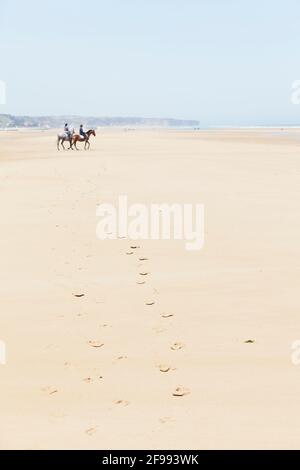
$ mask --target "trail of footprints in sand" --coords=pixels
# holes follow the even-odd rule
[[[150,273],[143,264],[138,274],[138,278],[136,282],[137,285],[146,285],[150,277]],[[180,385],[172,392],[172,397],[183,397],[190,394],[190,390],[187,388]],[[102,349],[105,345],[101,341],[95,340],[87,340],[87,346],[96,351]],[[167,374],[172,371],[176,370],[176,368],[164,363],[155,366],[161,374]],[[96,383],[103,380],[103,376],[97,374],[93,377],[88,376],[82,379],[86,384]],[[59,390],[53,386],[43,387],[42,391],[47,395],[53,396],[58,394]],[[141,246],[135,245],[131,245],[126,253],[127,256],[133,256],[137,254]],[[172,351],[179,351],[181,350],[186,346],[181,342],[177,341],[169,346]],[[130,405],[130,401],[120,399],[113,401],[113,404],[118,407],[126,407]],[[162,319],[170,320],[175,317],[174,313],[168,312],[164,312],[160,315]],[[86,295],[81,292],[73,292],[72,295],[79,301],[83,301]],[[84,432],[89,436],[94,435],[97,431],[97,426],[88,428]],[[145,299],[145,307],[151,307],[158,303],[151,299]],[[146,263],[149,259],[144,256],[138,256],[138,261],[141,263]],[[162,424],[173,420],[168,417],[159,419]],[[158,334],[167,330],[162,328],[157,328],[155,330]],[[116,361],[127,359],[127,356],[119,356]],[[155,288],[152,292],[159,293]],[[109,326],[105,324],[100,326]],[[70,365],[68,362],[64,365]]]
[[[145,285],[149,278],[150,274],[148,270],[144,269],[144,265],[143,265],[139,272],[139,278],[136,282],[136,284],[141,285]],[[172,396],[175,397],[183,397],[191,393],[187,387],[179,386],[173,391]],[[166,364],[161,364],[157,366],[157,367],[162,374],[166,374],[171,371],[177,369]],[[177,341],[170,345],[170,349],[173,351],[178,351],[184,348],[186,346],[181,342]],[[136,245],[131,245],[129,249],[126,253],[126,255],[131,256],[138,253],[140,246]],[[172,319],[175,315],[172,313],[166,312],[161,313],[161,319]],[[153,299],[149,299],[145,301],[145,305],[149,307],[153,306],[157,303]],[[146,256],[138,256],[138,261],[143,263],[149,260]],[[156,329],[156,332],[161,332],[167,330],[160,329]],[[159,292],[155,289],[153,289],[155,293]]]

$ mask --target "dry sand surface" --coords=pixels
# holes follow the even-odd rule
[[[90,152],[56,152],[56,132],[0,132],[1,237],[0,242],[1,275],[0,284],[0,338],[7,346],[7,365],[0,365],[0,448],[5,449],[131,449],[300,448],[300,368],[291,363],[291,343],[300,337],[299,257],[300,223],[300,149],[296,134],[256,131],[221,131],[199,132],[161,131],[103,131],[93,140]],[[186,251],[182,241],[141,241],[131,256],[126,254],[132,244],[131,240],[99,241],[96,237],[96,205],[102,202],[115,202],[121,194],[128,195],[129,202],[203,203],[205,207],[205,247],[200,251]],[[183,396],[173,396],[178,386],[190,392]],[[147,272],[144,284],[136,284],[141,278],[140,272]],[[172,348],[173,343],[181,343],[181,349]]]

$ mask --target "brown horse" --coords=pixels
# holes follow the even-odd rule
[[[92,134],[95,138],[96,137],[96,133],[95,130],[91,129],[86,132],[86,136],[85,138],[78,134],[75,134],[73,137],[72,141],[72,145],[74,145],[77,151],[78,150],[79,150],[76,144],[78,143],[76,142],[85,142],[84,149],[86,150],[90,148],[90,144],[89,139]]]

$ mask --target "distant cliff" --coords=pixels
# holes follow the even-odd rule
[[[71,126],[77,127],[82,123],[86,127],[92,128],[105,126],[128,127],[198,127],[200,122],[193,120],[166,119],[156,118],[128,117],[91,117],[69,116],[43,116],[39,117],[21,116],[16,116],[4,114],[0,114],[0,127],[3,128],[27,127],[44,128],[62,128],[66,122]]]

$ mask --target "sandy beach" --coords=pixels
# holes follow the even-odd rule
[[[289,133],[258,131],[216,131],[188,132],[173,130],[98,130],[89,152],[56,151],[56,131],[0,132],[1,237],[0,242],[1,275],[0,340],[6,344],[6,365],[0,365],[0,449],[268,449],[299,448],[300,368],[291,363],[292,342],[300,338],[299,258],[300,222],[300,149],[296,131]],[[99,203],[116,201],[119,195],[126,195],[131,203],[202,203],[205,207],[205,244],[201,251],[186,251],[183,241],[141,240],[133,250],[131,240],[123,239],[100,241],[96,236],[96,208]],[[173,396],[179,386],[188,394]]]

